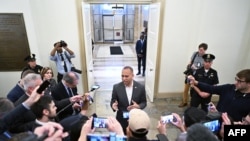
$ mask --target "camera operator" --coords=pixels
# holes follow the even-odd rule
[[[54,47],[51,52],[50,55],[50,60],[55,61],[57,68],[58,73],[57,76],[57,82],[59,83],[62,79],[62,78],[66,71],[67,72],[71,71],[72,64],[70,60],[71,58],[75,58],[75,55],[73,51],[69,49],[67,43],[64,41],[62,40],[55,43],[54,42]]]

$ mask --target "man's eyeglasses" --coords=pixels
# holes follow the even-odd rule
[[[247,82],[239,79],[240,78],[235,77],[235,81],[238,81],[236,82],[240,83]]]

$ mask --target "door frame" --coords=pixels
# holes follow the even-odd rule
[[[128,4],[150,4],[154,3],[153,0],[125,0],[121,2],[116,2],[118,1],[114,0],[115,3]],[[79,10],[81,13],[81,8],[82,2],[85,2],[91,4],[103,4],[107,3],[100,0],[77,0]],[[153,91],[154,93],[154,97],[156,97],[157,96],[159,87],[158,88],[159,74],[160,70],[158,69],[157,69],[155,73],[155,86]],[[160,47],[157,51],[156,56],[157,54],[157,61],[156,68],[158,68],[159,68],[160,60],[161,57],[159,51],[160,53],[161,49]],[[81,40],[81,44],[84,45],[84,41],[85,42],[83,38],[84,37],[84,33],[80,33]],[[83,25],[82,22],[83,19],[82,14],[79,18],[80,20],[80,24],[82,27],[79,27],[79,28],[84,30],[82,25]],[[82,57],[82,64],[83,68],[86,68],[86,62],[84,61],[84,57]],[[162,25],[161,21],[163,21],[164,20],[160,18],[159,20],[160,24],[159,25],[159,29],[161,29],[163,25]],[[159,42],[162,38],[163,37],[159,36],[158,44],[158,46],[162,47],[161,46],[161,42]],[[162,1],[158,3],[160,3],[161,7],[162,8],[165,3],[165,1]],[[84,89],[88,88],[88,85],[85,83],[83,83],[84,85]],[[83,77],[83,81],[84,79],[86,83],[87,82],[87,77]],[[84,75],[87,76],[87,72],[85,71],[83,71]],[[81,49],[84,50],[81,52],[85,53],[85,48]],[[109,4],[110,3],[112,3],[112,0],[110,0]],[[159,35],[162,33],[159,30]],[[160,11],[160,16],[162,12],[163,11]],[[83,56],[85,55],[83,54],[82,54]]]

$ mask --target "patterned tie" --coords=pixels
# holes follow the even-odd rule
[[[67,90],[68,88],[68,93],[69,97],[73,97],[74,96],[72,92],[71,88],[68,87]]]
[[[60,53],[61,59],[64,63],[64,68],[65,72],[67,72],[67,68],[66,63],[62,54],[63,53]]]

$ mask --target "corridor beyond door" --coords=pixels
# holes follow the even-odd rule
[[[94,65],[93,63],[94,69],[94,75],[95,83],[101,86],[101,88],[99,89],[106,90],[112,90],[113,85],[121,81],[121,72],[123,67],[126,66],[131,66],[134,70],[134,75],[137,71],[137,61],[134,44],[119,44],[124,54],[122,55],[112,55],[111,56],[109,47],[115,45],[113,44],[95,44],[94,50],[93,53],[93,57]],[[135,74],[134,79],[137,81],[143,84],[144,86],[144,79],[145,78],[140,75],[136,76]]]

